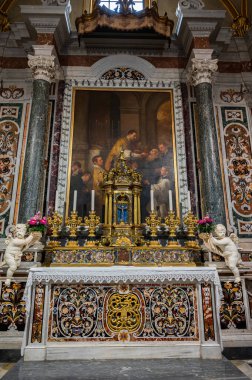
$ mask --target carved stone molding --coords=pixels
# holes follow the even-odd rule
[[[201,83],[212,83],[212,77],[214,73],[218,70],[217,59],[199,59],[193,58],[192,61],[192,65],[190,69],[188,71],[188,75],[187,75],[189,82],[190,80],[191,85],[196,86]]]
[[[34,79],[41,79],[46,81],[50,83],[54,80],[56,71],[55,58],[55,56],[38,56],[28,55],[28,65],[31,69],[32,70]]]
[[[65,6],[69,4],[70,2],[70,0],[41,0],[42,4],[42,5],[49,6],[47,5]]]
[[[201,0],[179,0],[178,5],[179,8],[182,9],[203,9],[205,6],[204,2]]]

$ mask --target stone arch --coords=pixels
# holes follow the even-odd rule
[[[146,79],[151,78],[156,68],[149,62],[142,58],[124,54],[120,54],[116,55],[112,55],[101,59],[91,66],[91,77],[99,78],[106,72],[110,69],[120,67],[125,67],[133,69],[143,74]]]

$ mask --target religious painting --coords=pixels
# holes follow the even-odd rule
[[[95,190],[95,210],[104,222],[104,201],[102,185],[104,173],[112,169],[122,150],[129,166],[142,174],[141,211],[142,222],[151,210],[150,190],[153,189],[154,197],[154,208],[162,219],[167,216],[169,209],[177,209],[178,197],[176,193],[177,186],[175,141],[174,130],[172,91],[114,90],[95,90],[75,89],[73,97],[71,141],[68,178],[67,213],[75,209],[81,217],[87,215],[91,208],[91,190]]]

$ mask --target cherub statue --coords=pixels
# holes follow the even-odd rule
[[[202,233],[198,236],[203,239],[205,245],[210,251],[223,257],[224,257],[226,264],[233,273],[235,277],[235,282],[241,282],[239,270],[236,265],[242,264],[241,256],[237,248],[238,241],[238,237],[233,233],[229,235],[231,236],[226,236],[226,227],[221,224],[217,224],[213,233],[217,236],[215,238],[212,234]]]
[[[12,276],[21,263],[21,259],[23,251],[27,249],[36,242],[40,239],[41,235],[39,237],[38,233],[34,234],[30,234],[26,239],[25,237],[27,230],[27,226],[24,224],[17,224],[14,229],[12,234],[8,235],[7,239],[5,240],[5,244],[7,245],[4,256],[3,261],[0,265],[0,268],[6,264],[8,265],[7,276],[5,283],[8,287],[10,285]]]

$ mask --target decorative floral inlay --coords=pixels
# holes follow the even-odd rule
[[[242,329],[246,329],[246,325],[245,308],[243,300],[242,286],[241,283],[236,283],[229,281],[224,283],[223,284],[223,290],[224,298],[222,302],[220,310],[220,314],[221,328],[224,329],[229,329],[233,328]]]
[[[225,143],[230,187],[233,207],[238,214],[246,216],[252,215],[252,173],[251,148],[249,134],[246,128],[239,124],[231,124],[226,127],[224,131],[225,135]]]
[[[33,313],[32,334],[31,341],[32,343],[36,342],[41,343],[42,339],[43,316],[44,307],[45,287],[44,285],[40,284],[38,284],[35,289],[35,294],[34,309]]]
[[[211,285],[209,284],[205,284],[201,286],[202,294],[202,303],[203,307],[204,327],[204,333],[205,339],[206,341],[215,339],[214,325],[213,314],[212,302]]]
[[[119,67],[119,68],[110,69],[101,76],[101,79],[112,80],[110,79],[125,80],[142,80],[146,79],[144,75],[138,71],[130,68]]]
[[[80,341],[118,341],[175,340],[198,340],[198,324],[196,296],[196,289],[194,284],[158,285],[141,284],[131,285],[119,285],[113,284],[87,285],[83,284],[73,285],[52,285],[51,312],[48,337],[50,341],[66,341],[76,339]]]
[[[9,100],[10,99],[17,99],[21,98],[24,94],[24,89],[22,88],[18,88],[18,87],[14,85],[10,85],[9,87],[3,87],[3,82],[1,82],[0,91],[0,96],[5,99]]]
[[[9,120],[5,120],[0,122],[0,215],[6,213],[9,208],[11,203],[12,191],[13,187],[16,161],[17,149],[18,149],[19,133],[20,132],[18,124],[16,122]]]
[[[24,331],[26,314],[25,303],[23,300],[23,296],[25,284],[23,283],[13,283],[9,286],[3,285],[2,286],[0,301],[0,331],[6,331],[12,329],[18,330],[20,331]]]
[[[232,89],[228,89],[224,91],[221,91],[220,96],[221,100],[222,100],[227,103],[238,103],[242,101],[243,99],[243,93],[240,91],[239,91]]]

